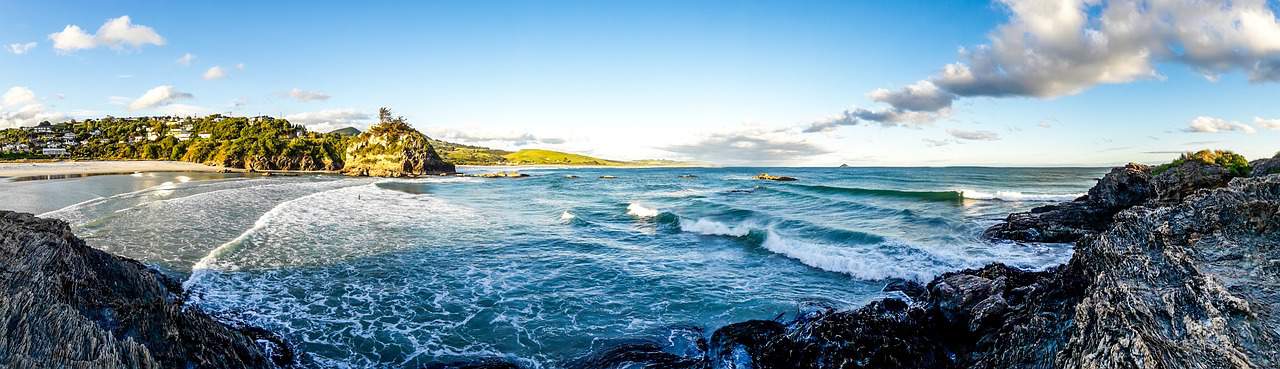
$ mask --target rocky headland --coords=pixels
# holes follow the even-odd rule
[[[358,136],[346,147],[342,173],[353,176],[399,177],[447,174],[457,172],[454,165],[444,161],[431,145],[429,138],[404,121],[402,117],[392,117],[389,109],[383,108],[380,112],[380,122]]]
[[[184,303],[184,294],[179,283],[134,260],[111,255],[90,247],[71,233],[67,224],[59,220],[37,218],[29,214],[0,211],[0,286],[4,291],[0,298],[0,368],[271,368],[291,365],[294,358],[289,346],[268,331],[252,327],[227,325]]]

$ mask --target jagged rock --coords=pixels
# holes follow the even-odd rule
[[[1188,160],[1178,165],[1173,167],[1151,178],[1151,183],[1156,192],[1155,201],[1165,204],[1171,204],[1176,203],[1199,190],[1217,188],[1225,186],[1233,176],[1226,168],[1213,164],[1209,164],[1194,160]]]
[[[1124,209],[1142,203],[1154,195],[1155,191],[1151,183],[1150,168],[1146,165],[1131,163],[1123,167],[1114,168],[1102,178],[1089,191],[1087,195],[1070,202],[1043,206],[1034,208],[1030,211],[1010,214],[1003,222],[993,226],[985,231],[984,234],[987,238],[1034,242],[1071,242],[1083,237],[1100,231],[1110,222],[1112,215]]]
[[[267,368],[292,364],[293,356],[286,344],[265,330],[245,327],[235,328],[220,323],[196,308],[183,305],[183,291],[178,283],[136,261],[111,255],[90,247],[73,235],[66,223],[58,220],[37,218],[29,214],[0,211],[0,289],[0,362],[2,368]]]
[[[1069,263],[1041,272],[1029,272],[999,264],[938,276],[911,302],[885,298],[853,311],[830,311],[805,314],[785,324],[751,322],[722,327],[712,337],[746,337],[742,339],[716,339],[703,357],[701,368],[787,368],[1205,368],[1280,368],[1280,261],[1280,174],[1261,177],[1235,179],[1223,188],[1193,192],[1177,203],[1155,207],[1133,206],[1117,213],[1102,231],[1080,239]],[[663,367],[651,365],[637,355],[638,367]],[[894,289],[915,290],[903,282]]]
[[[361,134],[347,146],[342,173],[355,176],[399,177],[430,175],[456,172],[454,165],[443,161],[431,145],[427,137],[398,118],[393,120],[385,120]]]
[[[1280,174],[1280,154],[1277,154],[1277,156],[1269,159],[1261,159],[1250,162],[1250,166],[1252,169],[1250,176],[1257,177],[1272,174]]]
[[[761,173],[753,178],[761,180],[780,181],[796,181],[797,178],[786,176],[777,176],[771,175],[767,173]]]

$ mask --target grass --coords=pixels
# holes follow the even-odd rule
[[[1234,176],[1247,176],[1251,169],[1248,160],[1243,156],[1227,150],[1202,150],[1192,153],[1184,153],[1177,159],[1169,163],[1163,164],[1156,167],[1152,170],[1153,174],[1158,175],[1172,168],[1179,166],[1188,161],[1195,161],[1207,164],[1220,166],[1226,169]]]
[[[616,166],[629,165],[628,162],[610,160],[597,158],[584,155],[574,154],[542,149],[525,149],[504,155],[504,157],[509,164],[518,165],[583,165]]]

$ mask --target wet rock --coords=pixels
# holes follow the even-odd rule
[[[1151,181],[1150,168],[1145,165],[1131,163],[1123,167],[1114,168],[1102,178],[1089,191],[1087,195],[1070,202],[1043,206],[1034,208],[1030,211],[1010,214],[1003,222],[989,228],[983,233],[986,238],[1033,242],[1071,242],[1086,236],[1097,233],[1106,227],[1115,213],[1146,201],[1156,193]]]
[[[0,211],[0,302],[0,357],[0,367],[11,368],[264,368],[289,365],[293,362],[293,354],[282,340],[263,329],[226,326],[193,307],[184,305],[183,292],[178,283],[136,261],[111,255],[88,246],[72,234],[66,223],[58,220],[37,218],[29,214]]]
[[[761,180],[780,181],[796,181],[797,178],[786,176],[777,176],[771,175],[767,173],[761,173],[753,178]]]

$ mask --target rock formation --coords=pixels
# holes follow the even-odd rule
[[[1115,213],[1148,200],[1155,192],[1151,183],[1150,168],[1145,165],[1131,163],[1123,167],[1114,168],[1108,173],[1084,196],[1073,201],[1034,208],[1028,212],[1010,214],[1005,221],[986,230],[984,234],[989,238],[1036,242],[1072,242],[1084,236],[1100,231],[1108,224]]]
[[[429,138],[406,123],[402,117],[391,118],[389,109],[383,108],[381,115],[381,122],[358,136],[348,145],[345,153],[343,174],[355,176],[400,177],[455,173],[454,165],[443,161],[429,142]]]
[[[0,287],[4,290],[0,298],[0,368],[266,368],[289,365],[293,360],[291,351],[282,341],[264,330],[248,327],[230,327],[183,303],[183,291],[178,283],[136,261],[111,255],[88,246],[72,234],[66,223],[58,220],[37,218],[29,214],[0,211]]]
[[[1046,212],[1063,212],[1066,207],[1086,208],[1078,213],[1100,217],[1079,223],[1095,227],[1081,230],[1073,258],[1066,264],[1041,272],[1028,272],[999,264],[942,275],[925,285],[898,280],[885,288],[903,297],[880,300],[850,312],[829,310],[805,313],[789,321],[752,321],[728,325],[714,332],[709,341],[698,341],[692,354],[676,355],[661,342],[628,342],[585,356],[577,367],[750,368],[1280,368],[1280,272],[1280,175],[1233,179],[1223,186],[1187,172],[1169,174],[1188,183],[1165,182],[1161,187],[1146,185],[1147,167],[1134,165],[1114,169],[1087,196]],[[1203,168],[1186,168],[1202,174]]]

